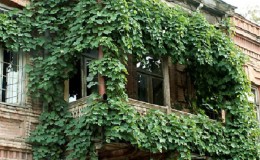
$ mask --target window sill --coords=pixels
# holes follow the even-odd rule
[[[0,102],[0,117],[5,117],[9,118],[13,117],[13,114],[17,114],[23,116],[31,116],[37,118],[41,113],[40,111],[36,111],[32,110],[32,108],[28,106],[20,105],[16,104],[12,104],[8,103]]]
[[[17,107],[26,109],[31,108],[23,104],[7,103],[5,102],[0,102],[0,106],[4,106],[3,105],[10,107],[16,107],[17,109]]]

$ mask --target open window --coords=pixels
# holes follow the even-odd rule
[[[69,102],[72,102],[83,97],[88,96],[95,91],[97,91],[97,86],[94,86],[90,88],[87,87],[88,84],[87,79],[90,73],[89,72],[89,63],[93,60],[97,59],[98,57],[98,51],[96,50],[89,50],[84,53],[83,53],[81,58],[76,64],[76,69],[77,69],[76,73],[73,77],[69,79]],[[96,82],[97,81],[97,77],[95,77]]]
[[[219,109],[206,108],[208,107],[204,108],[205,114],[211,119],[217,120],[221,120],[222,118],[222,111]]]
[[[253,96],[249,97],[249,101],[253,103],[255,107],[256,114],[258,122],[260,123],[260,115],[259,100],[259,89],[258,91],[257,87],[252,86],[251,91],[252,95]]]
[[[157,59],[154,58],[150,56],[146,56],[142,61],[136,63],[137,79],[137,96],[138,100],[139,100],[159,105],[163,105],[164,101],[163,83],[162,64],[161,60]]]
[[[7,51],[0,47],[0,101],[12,104],[22,104],[24,101],[25,92],[24,89],[25,76],[24,69],[24,61],[23,56],[22,54],[12,53]]]

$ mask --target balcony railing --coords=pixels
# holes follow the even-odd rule
[[[164,153],[160,153],[154,154],[147,151],[141,150],[139,150],[129,144],[125,143],[106,143],[102,144],[98,142],[95,144],[98,151],[100,160],[101,159],[111,160],[118,159],[125,159],[129,158],[134,159],[147,159],[152,157],[156,159],[165,159],[166,154]],[[152,109],[155,110],[159,110],[163,112],[164,113],[169,114],[173,112],[179,115],[196,116],[193,114],[173,109],[169,107],[165,106],[161,106],[144,102],[133,99],[129,99],[129,104],[135,108],[141,115],[145,115],[148,111]],[[74,118],[75,118],[79,117],[83,115],[83,110],[87,103],[87,97],[78,100],[70,103],[69,108]],[[210,157],[201,156],[194,154],[192,154],[192,159],[207,159]]]
[[[148,111],[152,109],[155,110],[159,110],[163,112],[164,113],[169,114],[173,112],[180,115],[185,115],[194,116],[194,115],[187,112],[180,111],[167,106],[163,106],[152,104],[145,102],[140,101],[133,99],[129,99],[129,103],[131,107],[132,106],[142,115],[148,114],[147,113]],[[71,102],[69,106],[69,111],[73,114],[71,115],[75,118],[79,117],[83,115],[83,109],[87,104],[87,97],[85,97],[73,102]]]

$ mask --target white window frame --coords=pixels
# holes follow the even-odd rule
[[[251,94],[253,94],[253,97],[250,97],[249,101],[253,103],[255,106],[256,116],[259,123],[259,127],[260,125],[260,112],[259,97],[259,91],[257,87],[253,86],[251,88],[252,93],[253,92],[255,92]]]
[[[17,71],[13,71],[9,70],[4,76],[4,64],[6,64],[13,65],[9,62],[4,62],[4,49],[0,43],[0,103],[11,104],[20,106],[25,104],[25,66],[26,62],[25,57],[23,54],[15,53],[15,56],[17,56],[18,62],[17,66]],[[6,79],[6,86],[3,86],[3,83],[5,77]],[[2,94],[5,94],[5,99],[1,99],[3,98]],[[9,74],[10,76],[7,75]]]

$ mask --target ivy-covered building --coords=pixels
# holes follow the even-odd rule
[[[254,103],[256,107],[256,111],[258,120],[260,123],[260,119],[259,98],[259,91],[260,79],[259,64],[260,44],[259,45],[260,39],[259,37],[260,33],[260,26],[246,19],[240,15],[239,14],[235,14],[232,18],[232,20],[235,26],[234,32],[236,33],[233,38],[236,44],[243,52],[244,53],[249,56],[250,60],[248,62],[245,67],[245,70],[251,82],[252,87],[251,88],[253,95],[254,96],[250,97],[250,101]]]
[[[51,1],[33,0],[30,7],[24,8],[28,0],[2,0],[0,6],[0,159],[17,160],[44,159],[107,159],[111,160],[140,159],[259,159],[258,130],[260,115],[259,102],[260,76],[259,72],[260,40],[260,27],[234,13],[234,7],[220,0],[135,0],[131,1],[103,0],[76,0],[72,3],[68,0]],[[227,18],[231,18],[235,27],[231,28]],[[231,37],[244,54],[237,49],[230,39]],[[15,8],[21,9],[18,13],[8,13]],[[244,55],[250,56],[247,63]],[[251,89],[247,76],[251,83]]]

